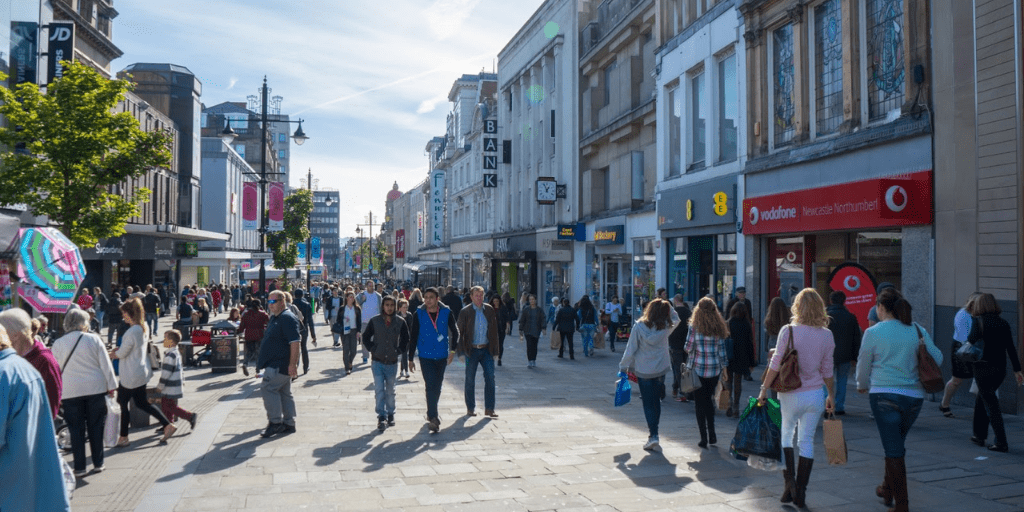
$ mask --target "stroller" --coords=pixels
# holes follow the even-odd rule
[[[68,424],[64,418],[64,410],[63,405],[59,405],[58,413],[54,420],[54,429],[56,436],[57,445],[59,449],[66,452],[72,449]]]
[[[193,350],[199,350],[199,346],[202,350],[194,355],[194,366],[201,366],[201,363],[205,361],[209,363],[212,356],[212,350],[211,343],[212,335],[211,331],[199,329],[194,329],[191,334]]]

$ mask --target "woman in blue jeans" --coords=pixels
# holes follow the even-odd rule
[[[659,446],[659,426],[661,410],[661,401],[665,396],[664,378],[671,369],[671,360],[668,347],[668,336],[672,332],[671,307],[667,301],[660,299],[653,299],[647,306],[642,317],[638,321],[632,330],[619,365],[620,373],[625,373],[632,369],[638,378],[645,416],[649,430],[649,439],[644,446],[644,450],[653,450]]]
[[[882,484],[876,488],[876,496],[883,498],[886,505],[896,504],[890,511],[904,512],[909,509],[905,457],[905,439],[922,408],[925,392],[920,382],[917,364],[917,351],[920,343],[924,343],[928,352],[939,365],[942,361],[942,354],[925,330],[912,321],[910,304],[897,290],[888,287],[880,293],[876,302],[876,309],[880,322],[864,331],[857,367],[857,387],[859,393],[869,393],[870,404],[880,435],[885,454],[885,475]]]

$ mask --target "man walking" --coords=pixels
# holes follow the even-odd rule
[[[744,286],[740,286],[735,289],[735,294],[733,298],[729,300],[723,313],[723,317],[727,318],[732,310],[732,306],[738,302],[743,303],[747,309],[747,313],[751,316],[751,323],[752,341],[755,348],[759,346],[757,338],[757,332],[753,327],[753,320],[754,312],[752,308],[752,304],[750,300],[746,298],[746,291]],[[743,375],[743,379],[747,381],[752,381],[752,377],[749,370]],[[755,363],[759,352],[755,349]]]
[[[260,301],[257,299],[251,299],[248,304],[245,312],[242,316],[238,330],[238,334],[243,336],[244,348],[244,354],[242,364],[242,370],[244,375],[248,377],[249,373],[248,367],[250,362],[257,358],[260,351],[260,343],[264,336],[265,330],[269,322],[269,317],[260,307]],[[184,308],[188,304],[183,304]]]
[[[297,376],[297,367],[300,353],[300,321],[288,310],[284,293],[278,290],[271,292],[267,301],[271,316],[260,346],[257,368],[258,374],[262,369],[263,377],[261,391],[269,422],[261,437],[268,438],[283,433],[295,433],[296,406],[291,391],[291,380]]]
[[[673,298],[673,304],[674,310],[679,319],[669,336],[669,343],[670,355],[673,372],[672,396],[676,401],[683,402],[687,401],[686,393],[681,393],[681,365],[687,361],[687,354],[685,350],[685,344],[688,333],[688,323],[692,313],[681,294],[676,294]]]
[[[463,301],[453,286],[447,286],[447,292],[441,300],[451,311],[457,319],[463,307]]]
[[[373,359],[371,367],[374,378],[378,430],[383,433],[387,427],[394,426],[395,400],[395,383],[399,356],[408,349],[409,337],[408,325],[401,316],[396,315],[396,300],[388,295],[382,299],[382,313],[370,319],[363,335],[363,342]]]
[[[437,409],[446,367],[454,356],[459,337],[459,331],[450,309],[440,303],[438,289],[431,287],[423,291],[424,305],[413,314],[410,330],[410,343],[409,347],[410,369],[416,371],[412,358],[419,351],[421,370],[425,386],[427,417],[429,429],[433,432],[439,432],[440,420]]]
[[[312,307],[309,302],[305,300],[304,291],[300,289],[295,291],[294,295],[295,299],[294,303],[295,307],[299,310],[301,323],[300,327],[301,331],[301,356],[303,367],[303,375],[307,374],[309,370],[309,357],[307,347],[307,339],[311,337],[313,346],[316,347],[316,337]]]
[[[147,285],[146,293],[143,299],[143,304],[145,315],[145,319],[149,327],[149,340],[153,339],[154,334],[158,329],[158,314],[162,301],[158,295],[152,285]]]
[[[470,290],[471,304],[463,308],[458,316],[457,327],[462,336],[458,346],[458,353],[466,356],[465,398],[467,407],[467,416],[475,416],[475,382],[477,365],[482,366],[485,380],[485,415],[492,418],[497,418],[495,411],[495,393],[494,370],[499,347],[496,312],[491,305],[484,303],[484,288],[476,286]],[[450,363],[456,354],[452,354],[448,357]]]
[[[377,293],[373,280],[366,280],[366,289],[357,295],[357,301],[361,308],[363,318],[372,318],[380,314],[380,308],[382,300],[381,294]],[[364,344],[363,351],[363,363],[366,364],[368,362],[369,354]],[[371,322],[365,322],[363,328],[364,329],[363,336],[365,336],[365,331]]]
[[[835,415],[845,415],[845,399],[849,374],[852,363],[856,361],[860,348],[862,333],[859,323],[855,317],[845,306],[846,295],[840,291],[833,291],[829,297],[830,304],[827,308],[827,313],[830,318],[829,328],[833,335],[835,346],[833,354],[835,385]]]

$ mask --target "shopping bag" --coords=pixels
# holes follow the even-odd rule
[[[559,350],[561,347],[561,337],[559,332],[556,328],[551,330],[550,346],[551,350]]]
[[[61,467],[61,471],[65,494],[70,502],[77,484],[72,468],[68,463],[63,456],[59,457]]]
[[[718,409],[723,411],[729,409],[731,405],[731,394],[729,388],[723,384],[723,381],[719,380],[716,393]]]
[[[616,387],[614,406],[618,407],[629,403],[631,396],[631,385],[627,375],[620,372],[619,377]]]
[[[747,407],[737,426],[733,444],[737,453],[748,456],[758,456],[778,461],[782,459],[781,436],[781,415],[778,409],[778,402],[767,399],[764,405],[758,404],[756,399],[751,397]]]
[[[680,390],[683,393],[690,393],[698,389],[702,386],[700,379],[692,367],[688,366],[686,362],[681,365]]]
[[[843,430],[842,421],[837,419],[834,414],[830,414],[829,418],[825,419],[823,426],[823,437],[826,453],[830,465],[843,465],[847,463],[847,459],[848,453]]]
[[[120,423],[120,407],[112,397],[108,395],[106,398],[107,414],[104,426],[103,442],[106,448],[112,448],[116,446],[119,435]]]
[[[604,328],[599,324],[595,330],[593,345],[593,349],[604,349],[605,347]]]

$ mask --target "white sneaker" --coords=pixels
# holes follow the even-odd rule
[[[659,446],[659,440],[658,436],[651,436],[643,448],[648,451],[652,451]]]

